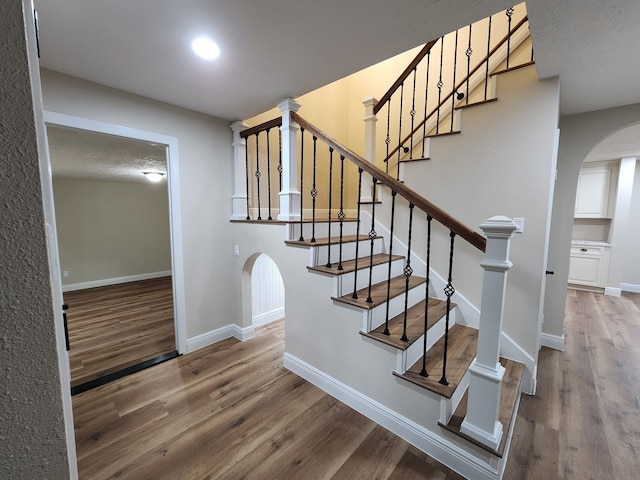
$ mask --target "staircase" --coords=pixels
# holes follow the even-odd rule
[[[526,367],[522,362],[500,357],[506,272],[510,267],[508,241],[516,225],[506,217],[493,217],[482,224],[483,237],[414,191],[427,183],[422,180],[429,158],[438,159],[436,143],[454,141],[462,130],[461,111],[477,105],[495,106],[496,97],[487,98],[486,92],[495,93],[495,75],[533,64],[527,60],[515,66],[487,57],[494,76],[485,78],[483,84],[468,74],[452,91],[422,123],[403,131],[403,120],[386,121],[386,140],[395,121],[399,127],[399,146],[393,151],[388,147],[382,163],[376,155],[375,101],[367,101],[365,158],[358,156],[296,113],[299,106],[291,100],[281,103],[282,117],[250,129],[235,125],[236,191],[245,195],[234,195],[234,218],[241,222],[273,216],[260,208],[260,177],[258,137],[265,130],[268,138],[259,145],[269,145],[269,128],[280,129],[279,223],[286,224],[286,262],[297,270],[287,286],[287,322],[287,350],[283,365],[403,438],[469,479],[501,479],[506,461]],[[453,286],[454,239],[467,240],[461,255],[475,267],[480,264],[485,270],[480,313]],[[250,136],[256,136],[255,169],[251,169],[247,144]],[[255,171],[258,200],[250,203],[249,171]],[[432,261],[431,220],[441,229],[433,235],[433,249],[451,248]],[[467,91],[460,105],[452,93],[466,84]],[[397,88],[414,73],[418,60],[407,68]],[[413,209],[428,216],[414,221]],[[440,124],[450,124],[450,131],[442,131]],[[503,40],[509,53],[509,38]],[[484,260],[477,253],[487,251]]]

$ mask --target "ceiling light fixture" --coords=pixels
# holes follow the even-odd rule
[[[142,172],[145,176],[146,178],[152,182],[158,182],[162,180],[165,174],[161,172],[157,172],[150,171],[146,172]]]
[[[191,45],[195,53],[202,58],[208,60],[212,60],[217,58],[220,54],[220,50],[217,44],[210,39],[205,37],[201,37],[194,39]]]

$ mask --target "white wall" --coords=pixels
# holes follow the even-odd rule
[[[42,182],[39,156],[47,157],[45,134],[40,95],[31,2],[18,0],[3,0],[0,4],[0,145],[0,309],[0,362],[2,373],[0,400],[0,479],[46,478],[51,479],[77,478],[72,423],[65,423],[64,413],[70,414],[70,395],[68,385],[68,370],[62,366],[66,353],[59,355],[56,330],[61,324],[61,304],[60,289],[52,289],[53,280],[49,262],[46,222],[52,222],[51,211],[46,208],[49,193]]]
[[[234,318],[232,303],[227,300],[233,297],[232,286],[226,279],[231,271],[231,246],[229,224],[230,200],[232,193],[232,133],[226,121],[165,104],[46,70],[42,72],[45,110],[177,137],[179,145],[181,208],[183,230],[182,234],[184,263],[187,336],[193,337],[232,323]]]
[[[637,162],[634,178],[634,182],[627,228],[627,233],[626,248],[623,253],[624,259],[624,264],[622,272],[622,282],[623,286],[630,286],[635,291],[640,291],[640,250],[637,246],[640,238],[640,162]]]
[[[563,335],[564,316],[569,264],[569,257],[575,201],[579,171],[588,154],[603,140],[623,128],[640,122],[640,104],[560,117],[560,140],[558,158],[558,171],[554,198],[548,268],[556,273],[548,277],[545,307],[545,321],[543,327],[543,332],[557,336]]]
[[[68,276],[63,278],[63,285],[91,282],[129,276],[169,271],[171,267],[168,194],[166,182],[155,184],[127,183],[55,177],[53,181],[56,212],[56,219],[60,256],[60,270],[68,272]]]

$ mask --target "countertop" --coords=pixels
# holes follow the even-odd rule
[[[575,239],[571,241],[572,245],[594,246],[600,246],[609,247],[612,245],[610,244],[602,241],[598,241],[584,240]]]

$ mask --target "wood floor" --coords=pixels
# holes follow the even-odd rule
[[[64,292],[64,302],[69,305],[67,315],[70,344],[69,356],[71,371],[71,386],[73,387],[166,353],[175,350],[174,329],[173,300],[171,276],[154,279],[68,292]]]
[[[73,397],[80,479],[234,479],[287,480],[327,479],[458,480],[462,477],[440,466],[410,445],[281,367],[284,342],[283,322],[277,322],[261,329],[254,340],[242,343],[231,339]],[[533,398],[523,394],[505,476],[505,480],[540,479],[637,479],[640,445],[640,388],[640,295],[626,295],[619,299],[591,293],[570,291],[567,299],[566,352],[543,349],[538,374],[538,393]]]

